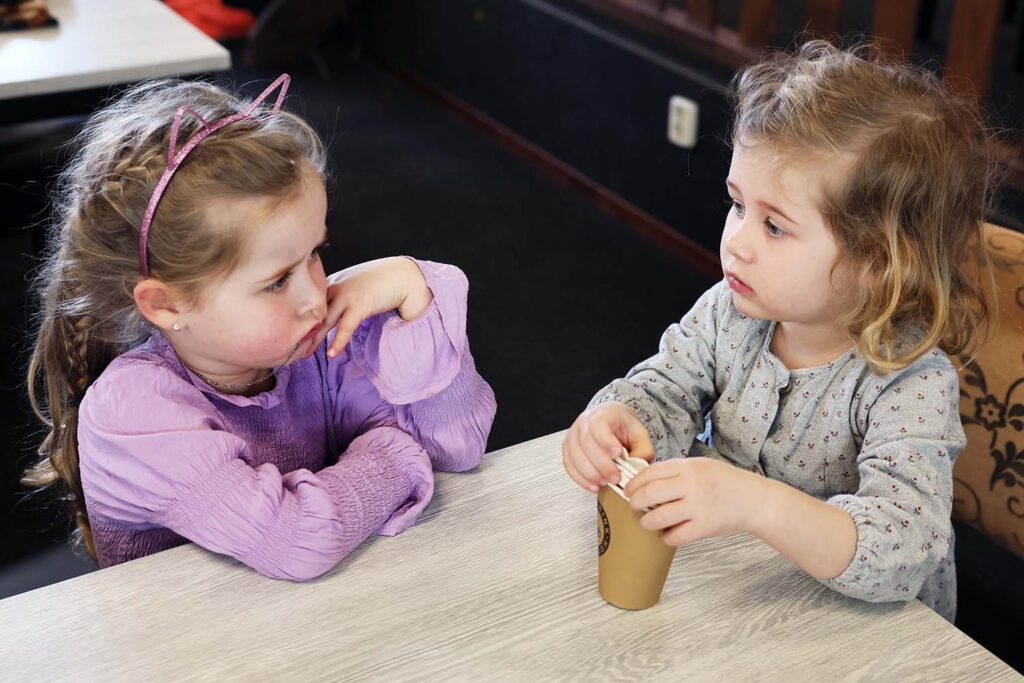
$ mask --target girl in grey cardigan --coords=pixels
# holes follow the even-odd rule
[[[928,71],[870,56],[868,47],[844,50],[813,40],[792,56],[777,56],[736,75],[732,163],[726,183],[732,201],[720,244],[724,277],[662,336],[659,352],[601,390],[571,427],[562,448],[567,474],[589,491],[620,479],[612,459],[623,451],[656,462],[631,480],[626,491],[645,528],[661,530],[666,543],[680,546],[704,537],[752,532],[835,591],[873,602],[920,599],[952,622],[956,596],[951,523],[952,466],[965,441],[958,414],[958,376],[949,356],[969,349],[988,317],[981,278],[961,267],[964,256],[978,250],[985,211],[991,199],[993,170],[980,117],[971,101],[957,97]],[[696,440],[709,420],[709,449]]]

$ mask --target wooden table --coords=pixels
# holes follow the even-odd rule
[[[60,25],[56,27],[0,33],[0,100],[106,86],[163,76],[226,70],[230,65],[230,56],[227,50],[194,27],[158,0],[48,0],[47,6]]]
[[[490,454],[476,473],[438,475],[436,497],[419,523],[396,538],[373,537],[328,575],[312,583],[296,584],[268,579],[237,563],[189,545],[0,601],[0,680],[152,680],[458,680],[767,680],[1022,680],[1012,669],[917,601],[906,604],[867,604],[833,593],[752,536],[702,541],[678,551],[660,604],[641,612],[622,611],[603,602],[596,591],[596,510],[593,496],[575,487],[561,469],[559,433]]]

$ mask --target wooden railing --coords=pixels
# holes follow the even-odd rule
[[[768,47],[790,45],[795,37],[778,35],[778,0],[741,0],[738,28],[726,27],[719,23],[719,3],[714,0],[581,0],[586,4],[661,34],[673,37],[700,56],[737,68],[758,59]],[[944,62],[944,73],[955,88],[981,96],[986,95],[991,82],[996,36],[1003,9],[1003,0],[955,0]],[[881,47],[908,55],[912,53],[918,14],[923,0],[873,0],[873,18],[871,33],[879,39]],[[842,21],[844,3],[859,0],[803,0],[806,35],[830,36],[841,35],[845,31]]]

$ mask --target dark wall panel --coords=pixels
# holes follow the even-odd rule
[[[659,49],[577,6],[530,0],[449,0],[430,2],[411,0],[376,0],[360,5],[360,36],[366,53],[405,69],[458,97],[715,253],[725,209],[724,183],[730,155],[722,140],[729,126],[725,89],[729,74],[712,66],[701,68],[675,58],[671,51]],[[669,98],[677,93],[696,101],[700,109],[699,141],[690,151],[673,146],[666,140]]]

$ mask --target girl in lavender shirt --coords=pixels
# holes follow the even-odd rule
[[[304,581],[328,571],[373,532],[392,536],[412,525],[433,495],[433,470],[463,471],[479,464],[496,409],[492,390],[476,372],[465,332],[467,280],[456,267],[398,257],[358,265],[327,277],[319,255],[326,239],[325,153],[309,124],[279,108],[289,81],[284,75],[251,104],[209,84],[162,81],[138,86],[92,117],[79,137],[80,150],[62,176],[49,255],[39,281],[43,315],[28,376],[33,406],[50,427],[37,465],[24,476],[27,484],[59,486],[77,526],[76,537],[103,568],[190,541],[230,556],[271,577]],[[276,105],[263,103],[276,90]]]

